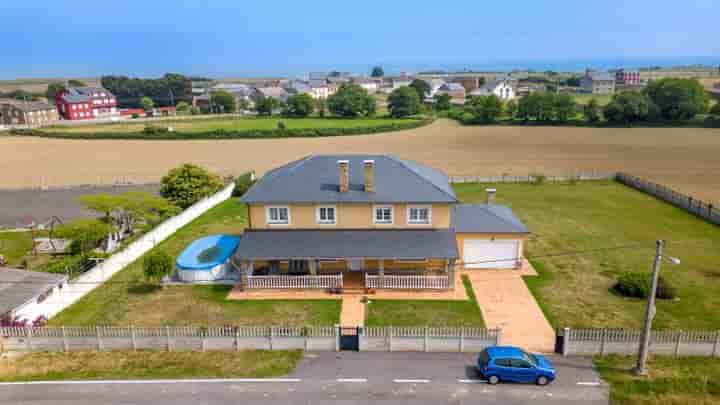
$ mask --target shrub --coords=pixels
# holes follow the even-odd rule
[[[249,172],[239,176],[235,180],[235,187],[233,191],[233,196],[239,197],[245,194],[250,187],[254,184],[253,174]]]
[[[139,118],[139,114],[135,113],[134,112],[131,116],[132,119],[137,119]]]
[[[203,168],[192,164],[187,163],[169,171],[167,175],[162,178],[160,192],[161,196],[165,198],[172,203],[184,209],[187,208],[198,201],[215,193],[221,189],[223,185],[222,181],[216,174],[209,172]]]
[[[145,277],[150,281],[156,282],[162,279],[164,276],[169,275],[173,267],[173,261],[171,256],[163,250],[157,250],[146,255],[143,261],[143,268]]]
[[[277,129],[281,131],[285,131],[287,129],[285,123],[281,121],[280,120],[277,124]]]
[[[626,297],[641,298],[647,298],[649,294],[651,282],[651,275],[643,273],[629,272],[624,272],[619,277],[613,288],[617,292],[621,295]],[[660,275],[656,293],[656,298],[663,299],[673,299],[676,295],[675,289]]]
[[[542,173],[533,173],[529,175],[533,178],[532,179],[531,183],[534,185],[541,185],[546,182],[546,177],[547,176]]]
[[[720,116],[720,101],[719,101],[709,110],[710,114],[718,116]]]
[[[157,134],[161,134],[169,132],[169,131],[167,127],[163,127],[156,125],[148,124],[144,126],[143,132],[144,134],[153,135]]]

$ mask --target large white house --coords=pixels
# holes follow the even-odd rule
[[[498,77],[485,83],[477,89],[471,91],[470,96],[485,96],[494,94],[500,99],[505,101],[513,99],[516,97],[516,88],[517,80],[509,77]]]

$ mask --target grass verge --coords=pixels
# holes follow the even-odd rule
[[[339,321],[340,305],[339,300],[295,301],[229,301],[224,299],[231,287],[206,285],[173,286],[162,289],[144,282],[141,257],[51,320],[50,325],[121,325],[134,324],[140,326],[175,325],[285,325],[289,326],[332,325]],[[156,247],[175,257],[196,238],[213,234],[240,234],[247,223],[247,208],[232,198],[215,207],[178,231]]]
[[[444,327],[484,327],[484,320],[477,304],[472,285],[467,277],[463,276],[463,285],[470,299],[463,301],[451,300],[445,301],[423,300],[373,300],[367,305],[368,311],[366,321],[366,326],[396,326],[400,327],[421,326]]]
[[[648,364],[649,372],[648,377],[636,377],[630,372],[635,363],[635,357],[615,356],[595,357],[595,365],[605,381],[609,383],[611,387],[610,395],[612,403],[616,405],[678,405],[682,404],[707,405],[720,403],[720,360],[716,359],[696,357],[677,358],[665,357],[651,357]]]
[[[217,378],[258,378],[284,376],[293,370],[302,356],[302,351],[244,351],[238,352],[218,351],[196,352],[183,351],[173,352],[149,351],[109,351],[107,352],[71,352],[67,353],[49,352],[30,353],[16,358],[7,358],[0,360],[0,381],[82,380],[103,379],[140,379]]]

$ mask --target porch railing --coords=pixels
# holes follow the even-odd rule
[[[248,276],[248,288],[255,289],[316,289],[339,288],[343,288],[343,278],[341,274],[336,275],[318,275],[314,276],[310,275],[299,276],[285,275],[253,276]]]
[[[386,289],[450,289],[450,278],[446,275],[386,275],[382,276],[376,275],[369,275],[365,274],[365,284],[367,288]]]

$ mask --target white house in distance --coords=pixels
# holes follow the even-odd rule
[[[517,80],[507,76],[505,77],[498,77],[485,83],[477,89],[473,90],[470,94],[472,96],[485,96],[494,94],[499,98],[504,101],[510,100],[516,98],[516,88]]]
[[[352,79],[353,83],[361,87],[371,94],[377,92],[379,88],[379,84],[378,81],[367,77],[356,77]]]

